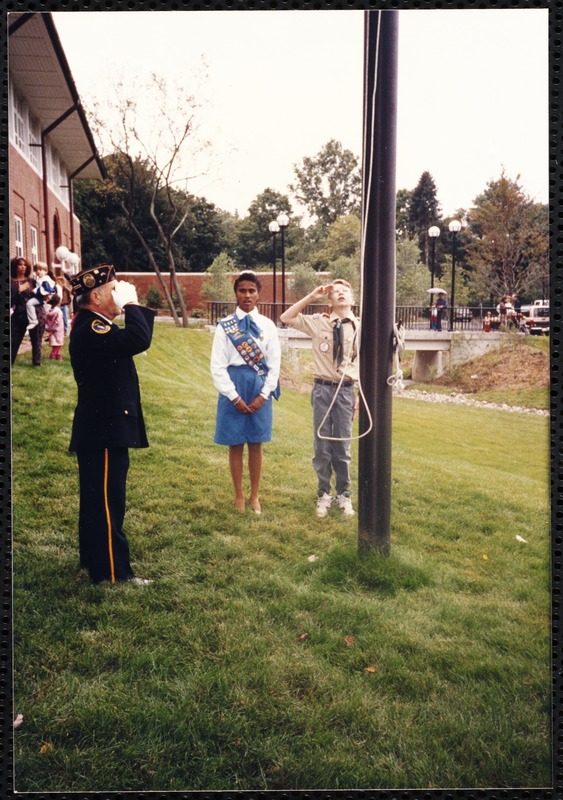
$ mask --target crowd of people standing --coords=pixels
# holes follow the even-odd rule
[[[11,363],[14,364],[23,341],[27,334],[31,345],[32,363],[35,368],[43,364],[43,346],[46,334],[51,348],[49,360],[62,361],[62,351],[69,328],[69,310],[72,300],[71,287],[67,277],[62,272],[57,277],[44,262],[37,262],[33,265],[23,257],[16,257],[11,260],[10,269],[10,318],[11,340]]]

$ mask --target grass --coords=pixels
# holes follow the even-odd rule
[[[452,370],[446,372],[442,382],[432,382],[424,384],[412,384],[410,388],[435,393],[450,394],[454,391],[462,391],[473,399],[497,404],[545,410],[549,409],[548,366],[538,368],[529,358],[538,353],[549,355],[550,337],[531,335],[524,338],[515,334],[510,334],[500,351],[493,350],[467,363],[455,365]],[[402,368],[406,379],[411,377],[414,351],[404,351],[401,356]],[[497,364],[499,357],[506,368],[506,375],[498,375]],[[474,371],[480,374],[476,387],[468,377],[469,373]],[[483,378],[486,383],[499,384],[493,388],[478,388]]]
[[[150,587],[91,585],[78,567],[76,524],[78,506],[76,461],[67,451],[76,390],[68,361],[32,369],[28,353],[19,357],[13,372],[14,584],[15,712],[24,714],[24,725],[15,732],[16,789],[28,792],[534,787],[551,785],[548,425],[546,418],[397,399],[393,405],[392,555],[357,557],[357,524],[332,512],[322,522],[314,517],[315,476],[312,469],[309,395],[284,389],[275,410],[274,442],[266,446],[261,518],[233,511],[225,448],[213,445],[215,394],[208,371],[211,335],[158,322],[149,355],[137,357],[151,448],[132,452],[126,522],[136,573],[156,579]],[[512,458],[513,442],[535,459]],[[299,366],[288,356],[286,371]]]

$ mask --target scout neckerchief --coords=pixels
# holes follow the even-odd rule
[[[254,337],[261,338],[262,334],[253,318],[248,314],[240,320],[235,313],[219,321],[219,322],[231,342],[248,366],[265,379],[268,372],[268,367],[265,361],[265,357]],[[277,399],[280,393],[279,385],[272,394]]]
[[[339,367],[343,360],[344,352],[344,333],[342,328],[343,324],[348,323],[352,324],[355,332],[356,328],[355,322],[348,317],[336,319],[333,324],[333,358],[336,363],[337,367]],[[355,354],[352,354],[352,361],[354,360]]]

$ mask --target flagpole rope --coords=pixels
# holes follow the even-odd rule
[[[372,430],[374,425],[372,416],[364,394],[360,374],[358,380],[358,392],[368,417],[368,427],[365,432],[351,437],[336,437],[324,436],[320,432],[332,409],[339,391],[345,378],[345,369],[349,362],[357,336],[357,330],[355,330],[350,349],[347,355],[345,364],[342,370],[342,375],[331,403],[323,419],[319,425],[317,431],[318,438],[329,441],[353,441],[366,437]],[[369,147],[369,161],[367,157],[368,147],[367,136],[364,136],[363,149],[364,164],[368,162],[368,172],[367,189],[364,195],[366,199],[363,210],[362,221],[360,277],[360,326],[363,315],[363,291],[365,260],[365,232],[368,215],[368,206],[371,196],[371,190],[374,160],[373,155],[373,147]],[[379,55],[381,24],[381,11],[377,11],[378,21],[375,54],[374,82],[373,86],[371,116],[371,130],[373,133],[375,122],[375,102],[377,86],[377,67]],[[366,73],[369,67],[365,58],[365,67]],[[358,347],[358,362],[361,355]],[[367,85],[366,77],[364,77],[365,85]]]

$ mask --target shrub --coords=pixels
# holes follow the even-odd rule
[[[233,297],[233,284],[232,277],[228,274],[236,270],[235,262],[224,252],[217,256],[207,271],[201,291],[201,297],[206,301],[231,300]]]
[[[154,284],[149,287],[146,296],[146,304],[151,308],[158,309],[162,308],[163,299],[162,294],[158,287]]]

